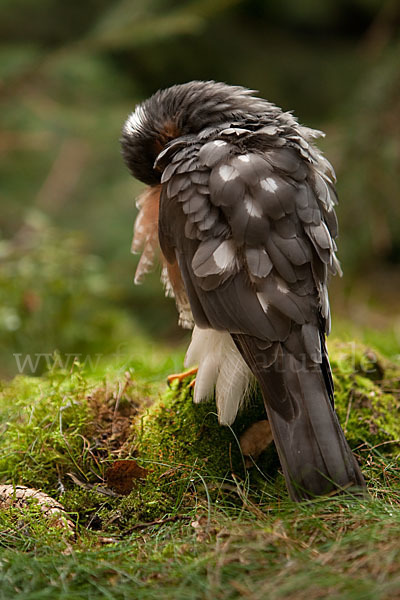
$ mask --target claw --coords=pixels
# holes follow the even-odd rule
[[[188,370],[184,372],[176,374],[172,374],[167,377],[167,381],[169,385],[175,380],[178,380],[180,384],[184,379],[196,374],[198,370],[198,368],[197,367]],[[194,381],[192,382],[191,382],[190,386],[194,385]]]

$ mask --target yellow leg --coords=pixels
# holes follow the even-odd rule
[[[182,380],[196,374],[199,368],[195,367],[184,372],[176,374],[172,374],[167,377],[167,381],[169,385],[173,382],[171,381],[177,380],[180,382],[184,381]]]

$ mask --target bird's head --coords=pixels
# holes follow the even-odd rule
[[[253,96],[253,91],[239,86],[233,86],[212,81],[193,81],[188,83],[177,85],[158,91],[148,99],[137,106],[134,112],[129,116],[124,125],[121,140],[123,157],[133,176],[146,184],[154,185],[160,182],[161,173],[153,167],[158,155],[170,141],[178,137],[197,133],[205,128],[244,118],[248,115],[263,114],[274,105]]]

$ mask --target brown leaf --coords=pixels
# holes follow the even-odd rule
[[[268,420],[262,420],[252,424],[249,428],[244,431],[240,438],[240,444],[242,452],[245,457],[251,457],[255,462],[258,457],[268,446],[272,442],[273,438],[272,432]],[[246,458],[246,467],[250,467],[254,464],[250,458]]]
[[[147,475],[148,471],[137,464],[135,460],[132,459],[128,460],[117,460],[109,467],[105,474],[108,487],[117,492],[124,495],[128,495],[133,488],[134,483],[134,479],[144,479]]]

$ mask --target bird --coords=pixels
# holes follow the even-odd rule
[[[299,124],[293,114],[256,95],[255,91],[241,86],[212,81],[192,81],[160,90],[136,106],[123,125],[121,140],[122,156],[132,176],[147,185],[137,202],[139,211],[135,222],[132,252],[141,252],[134,281],[139,284],[160,256],[166,294],[175,297],[181,326],[194,329],[184,365],[198,365],[193,397],[196,403],[215,395],[220,425],[230,425],[246,405],[245,398],[254,380],[258,382],[290,498],[298,502],[337,492],[363,492],[366,482],[345,437],[334,408],[334,390],[326,343],[330,328],[330,311],[327,287],[328,277],[341,272],[335,240],[338,232],[334,168],[314,143],[324,133]]]

